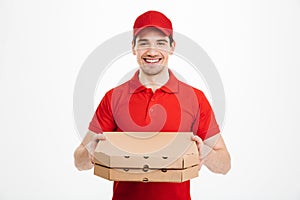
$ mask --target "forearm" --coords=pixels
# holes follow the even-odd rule
[[[230,156],[227,150],[225,149],[216,149],[218,150],[211,149],[210,153],[206,156],[205,156],[203,160],[203,164],[211,171],[215,173],[225,174],[230,170],[231,166],[231,161]]]
[[[92,164],[90,156],[88,150],[82,145],[84,144],[80,144],[80,146],[75,150],[74,155],[74,159],[75,165],[78,170],[87,170],[93,168],[93,164]]]

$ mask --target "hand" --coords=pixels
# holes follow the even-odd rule
[[[89,157],[92,163],[94,164],[94,153],[97,145],[100,140],[102,140],[102,141],[106,139],[104,135],[102,134],[91,133],[89,137],[90,137],[89,142],[85,145],[84,145],[87,150],[89,153]]]
[[[198,148],[200,160],[200,165],[204,164],[204,163],[207,159],[207,157],[211,152],[213,149],[212,147],[203,142],[201,138],[199,136],[195,135],[193,137],[192,135],[192,140],[196,142]],[[207,139],[206,142],[208,142]]]
[[[201,153],[204,146],[204,142],[202,140],[199,136],[193,135],[191,139],[196,142],[197,148],[198,146],[199,158],[200,161],[199,166],[199,170],[200,170],[203,164],[204,160],[203,158],[202,160]]]
[[[191,139],[196,142],[198,149],[200,156],[204,145],[204,143],[200,137],[195,135],[194,136],[193,135]]]
[[[93,168],[94,164],[94,152],[97,145],[100,140],[105,140],[105,136],[102,134],[97,134],[93,132],[89,131],[81,143],[76,149],[74,153],[74,163],[77,169],[80,170],[88,170]]]

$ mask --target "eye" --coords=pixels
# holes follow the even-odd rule
[[[146,47],[150,44],[148,42],[142,41],[137,44],[141,47]]]
[[[160,46],[165,46],[167,44],[164,42],[158,42],[157,45]]]

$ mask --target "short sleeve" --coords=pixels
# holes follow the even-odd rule
[[[209,102],[202,91],[197,90],[196,92],[199,106],[195,121],[194,120],[193,128],[193,132],[197,134],[202,140],[205,140],[219,133],[220,132],[219,127],[215,118],[215,116],[211,106]]]
[[[114,131],[116,128],[116,126],[112,112],[111,105],[111,91],[105,94],[105,95],[98,106],[89,125],[89,130],[94,132],[96,133],[100,133],[110,131]]]

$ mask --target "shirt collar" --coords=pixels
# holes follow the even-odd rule
[[[160,89],[165,92],[168,93],[177,93],[178,91],[179,86],[179,82],[177,78],[176,78],[173,73],[169,68],[169,79],[166,84],[159,88]],[[141,91],[148,89],[143,85],[141,84],[138,77],[139,71],[139,69],[134,75],[130,81],[129,82],[129,93],[136,93],[143,92]]]

